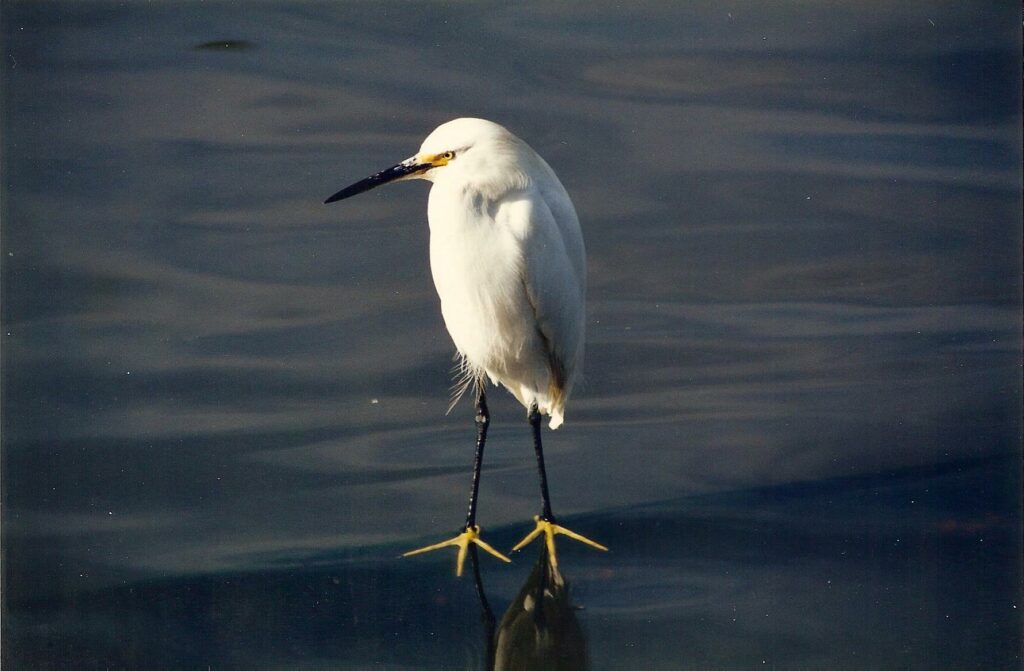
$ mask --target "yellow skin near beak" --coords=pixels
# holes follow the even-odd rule
[[[439,154],[417,154],[417,159],[422,163],[428,163],[435,167],[445,166],[453,157],[452,152],[446,152]]]

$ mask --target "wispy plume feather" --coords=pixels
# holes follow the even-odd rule
[[[471,386],[476,392],[483,383],[483,371],[473,366],[461,352],[456,352],[453,358],[455,363],[452,369],[454,380],[450,390],[450,402],[445,414],[449,414],[461,398]]]

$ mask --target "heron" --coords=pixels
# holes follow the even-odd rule
[[[582,367],[584,353],[586,274],[585,250],[580,225],[572,201],[550,165],[525,142],[499,124],[479,118],[458,118],[440,125],[427,136],[416,154],[331,195],[324,203],[340,201],[388,183],[417,179],[432,181],[428,202],[430,268],[445,324],[457,351],[458,373],[452,405],[470,388],[475,396],[476,443],[466,523],[454,538],[404,553],[410,556],[449,547],[457,548],[456,574],[461,576],[468,547],[473,544],[507,563],[511,560],[483,540],[476,518],[482,463],[490,419],[485,390],[486,380],[509,391],[525,407],[532,436],[541,493],[541,512],[534,517],[535,527],[511,550],[516,552],[543,535],[553,565],[557,567],[554,537],[561,534],[603,551],[608,548],[557,523],[551,504],[541,436],[542,415],[548,417],[551,430],[563,424],[566,405]]]

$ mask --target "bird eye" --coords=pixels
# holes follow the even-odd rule
[[[455,154],[453,151],[447,151],[442,154],[443,159],[450,160],[454,158]]]

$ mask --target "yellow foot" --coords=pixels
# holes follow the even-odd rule
[[[523,548],[540,535],[544,534],[549,557],[551,565],[557,569],[557,560],[554,539],[554,535],[564,535],[600,550],[607,552],[608,548],[575,532],[544,519],[539,516],[535,516],[536,528],[531,532],[511,550],[517,551]]]
[[[450,546],[458,547],[456,571],[457,577],[462,575],[465,560],[470,543],[475,544],[487,552],[507,563],[511,563],[510,559],[493,548],[479,537],[480,527],[475,525],[471,527],[467,526],[463,532],[451,539],[435,544],[403,553],[403,557],[417,555]]]

